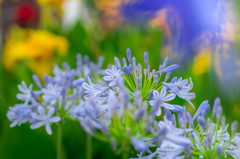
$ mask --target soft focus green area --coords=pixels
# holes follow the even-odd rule
[[[143,63],[143,55],[146,50],[149,54],[150,66],[157,69],[159,65],[163,63],[161,52],[163,44],[163,34],[161,30],[149,26],[129,25],[113,30],[105,32],[97,26],[95,29],[85,27],[80,21],[70,31],[64,31],[59,28],[50,28],[51,32],[64,36],[68,39],[70,45],[68,55],[58,60],[60,66],[62,62],[66,62],[72,67],[76,67],[76,53],[80,53],[83,55],[88,55],[93,61],[97,61],[99,56],[104,56],[104,69],[109,64],[114,64],[114,55],[120,59],[126,56],[126,49],[130,48],[133,56],[135,56],[137,61]],[[33,82],[32,78],[33,72],[23,62],[18,65],[16,70],[12,73],[7,72],[3,67],[1,62],[0,69],[0,159],[44,159],[51,159],[56,158],[56,125],[52,125],[53,135],[49,136],[45,131],[44,126],[36,130],[31,130],[29,124],[23,124],[10,129],[10,123],[6,116],[9,106],[12,106],[19,102],[16,98],[18,91],[17,85],[22,81],[26,81],[27,85]],[[229,90],[219,86],[219,79],[212,67],[209,71],[203,74],[197,76],[193,74],[192,69],[194,61],[187,63],[183,63],[180,67],[171,77],[175,75],[185,78],[192,78],[194,84],[193,91],[196,93],[197,99],[192,101],[197,108],[203,100],[209,100],[210,105],[213,106],[213,102],[216,97],[220,97],[224,110],[223,112],[228,122],[235,120],[240,121],[240,100],[239,96],[240,90]],[[86,158],[86,134],[81,128],[78,122],[72,123],[66,120],[63,127],[63,145],[64,159],[79,159]],[[104,143],[93,139],[93,158],[121,158],[121,156],[116,156],[113,151],[109,143]],[[240,1],[237,1],[237,7],[240,8]],[[189,112],[194,111],[191,107],[188,107]],[[175,62],[170,59],[170,63]],[[237,14],[239,18],[240,13]]]

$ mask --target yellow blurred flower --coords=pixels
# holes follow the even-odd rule
[[[50,5],[55,6],[61,6],[62,4],[65,0],[37,0],[38,4],[44,6]]]
[[[205,49],[201,52],[196,56],[195,56],[194,60],[194,64],[193,65],[192,70],[195,75],[200,75],[205,73],[208,72],[211,66],[211,53],[209,49]]]
[[[68,42],[64,37],[58,36],[44,30],[22,29],[14,29],[15,31],[11,33],[3,49],[3,64],[8,71],[13,71],[17,66],[18,62],[25,61],[32,71],[38,75],[42,77],[46,73],[50,73],[51,68],[53,63],[52,55],[56,52],[62,56],[66,55],[68,48]]]

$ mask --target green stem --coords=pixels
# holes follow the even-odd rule
[[[86,149],[87,153],[86,151],[87,155],[87,159],[92,159],[92,139],[91,135],[87,134],[87,140],[86,144],[87,150]]]
[[[129,159],[129,156],[128,151],[123,151],[122,158],[123,159]]]
[[[62,159],[62,154],[61,152],[62,148],[61,150],[62,146],[62,125],[60,122],[58,126],[57,137],[57,159]]]

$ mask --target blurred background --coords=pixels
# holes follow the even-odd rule
[[[95,62],[100,55],[104,55],[104,65],[113,64],[115,55],[120,58],[125,56],[127,47],[131,49],[133,56],[137,57],[137,62],[143,62],[143,52],[148,51],[151,67],[157,69],[166,56],[170,56],[170,62],[180,64],[180,68],[173,74],[185,78],[192,77],[196,99],[192,101],[197,108],[203,100],[209,100],[212,106],[215,98],[219,96],[228,122],[235,120],[240,121],[240,40],[240,0],[234,0],[158,0],[0,0],[1,7],[0,58],[0,159],[23,159],[51,159],[55,158],[56,127],[53,126],[53,136],[47,135],[44,129],[30,130],[29,125],[25,123],[19,127],[9,128],[10,123],[6,116],[8,108],[19,102],[15,97],[18,92],[17,85],[23,80],[29,84],[33,82],[31,75],[35,74],[43,79],[43,74],[50,74],[54,63],[61,65],[63,61],[68,62],[70,66],[75,67],[77,53],[88,56]],[[86,146],[86,135],[77,123],[73,123],[66,121],[64,125],[63,142],[64,159],[80,159],[85,158]],[[117,158],[122,157],[113,153],[110,144],[94,140],[93,158]],[[193,111],[190,107],[188,110]]]

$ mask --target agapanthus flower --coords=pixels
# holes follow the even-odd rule
[[[180,146],[171,142],[167,141],[164,141],[161,145],[157,150],[158,159],[159,158],[179,158],[183,157],[184,159],[184,156],[180,156],[180,154],[184,151],[184,147],[182,146]]]
[[[149,148],[145,142],[137,139],[134,137],[133,138],[132,136],[131,141],[134,146],[136,150],[142,153],[146,152],[151,153],[151,152]]]
[[[17,104],[9,109],[7,115],[12,124],[9,126],[13,127],[17,125],[21,125],[23,123],[28,122],[31,124],[31,128],[35,129],[44,125],[48,134],[50,135],[52,134],[51,125],[53,123],[59,123],[61,119],[67,118],[72,119],[76,118],[81,119],[82,114],[77,110],[72,109],[79,106],[83,101],[84,91],[83,84],[85,80],[92,78],[93,71],[95,73],[95,77],[100,74],[101,70],[102,62],[103,58],[100,58],[99,63],[95,64],[91,62],[85,57],[85,63],[83,63],[79,57],[81,55],[77,55],[78,59],[76,69],[71,69],[67,63],[63,63],[63,69],[56,65],[55,66],[53,72],[53,76],[45,75],[44,78],[44,83],[42,84],[37,76],[33,74],[33,79],[39,90],[33,90],[33,86],[32,84],[28,87],[24,81],[18,87],[21,92],[16,97],[25,103],[21,104]],[[91,68],[85,69],[83,68],[87,65],[92,67]],[[88,75],[87,77],[84,75]]]
[[[23,104],[18,104],[13,107],[10,107],[10,111],[7,114],[8,119],[12,122],[10,126],[11,127],[13,127],[17,125],[17,124],[20,125],[23,123],[24,123],[31,119],[31,113],[32,111],[30,106]]]
[[[167,92],[165,85],[161,90],[160,95],[158,91],[154,90],[153,93],[153,101],[152,99],[149,103],[152,105],[154,105],[156,101],[157,98],[160,102],[159,105],[160,103],[160,108],[157,110],[156,115],[159,116],[161,115],[161,107],[163,107],[171,110],[175,109],[175,106],[171,104],[167,103],[167,102],[172,100],[174,99],[176,95],[172,93],[171,93],[167,95],[166,96]]]
[[[42,97],[45,103],[51,103],[49,104],[53,105],[57,103],[57,99],[60,97],[61,93],[61,92],[60,88],[56,85],[52,86],[54,85],[49,84],[48,86],[47,84],[47,88],[44,88],[42,89],[43,95]]]
[[[178,69],[179,65],[175,64],[171,65],[167,67],[166,67],[169,61],[169,57],[166,57],[163,63],[164,64],[159,66],[159,71],[155,73],[159,73],[161,75],[163,73],[169,73],[177,69]]]
[[[77,56],[77,69],[71,69],[65,62],[62,69],[56,65],[54,71],[54,76],[44,75],[44,84],[35,76],[32,77],[39,90],[33,90],[31,84],[29,88],[24,82],[18,87],[22,93],[17,96],[23,103],[11,107],[7,115],[10,121],[12,122],[11,127],[27,122],[31,124],[32,129],[44,126],[48,134],[52,134],[51,124],[56,123],[61,124],[60,122],[66,118],[74,121],[78,121],[83,129],[89,134],[102,141],[111,143],[112,149],[115,151],[125,153],[135,147],[136,155],[140,159],[164,158],[175,159],[202,157],[209,158],[217,158],[226,157],[230,155],[235,158],[239,158],[239,135],[236,131],[238,125],[236,121],[231,124],[231,133],[229,133],[226,118],[222,116],[222,110],[219,97],[215,100],[211,118],[207,118],[210,106],[207,100],[202,102],[193,116],[186,110],[187,106],[179,105],[175,99],[177,95],[180,100],[184,100],[194,107],[191,100],[195,98],[195,92],[190,92],[194,86],[191,80],[174,77],[169,83],[168,80],[171,76],[171,72],[179,67],[174,64],[167,67],[169,58],[166,58],[159,71],[151,68],[148,62],[149,55],[145,52],[144,57],[145,69],[140,63],[136,64],[136,58],[131,56],[131,52],[129,48],[127,51],[127,59],[123,57],[123,68],[118,58],[114,58],[115,64],[104,71],[99,67],[103,64],[100,57],[98,64],[93,64],[88,57],[84,56],[84,65],[80,55]],[[164,109],[164,114],[162,115],[161,109]],[[161,78],[165,73],[165,79]]]
[[[88,80],[89,84],[88,85],[85,81],[82,86],[83,86],[83,87],[86,91],[84,92],[85,96],[84,95],[85,99],[88,99],[92,97],[99,97],[103,95],[103,93],[107,91],[108,90],[110,89],[108,87],[104,87],[100,85],[96,84],[98,85],[93,84],[90,78],[88,78]]]
[[[117,85],[117,83],[122,76],[126,82],[127,87],[132,94],[136,89],[140,89],[141,95],[144,100],[149,99],[149,93],[153,90],[160,92],[163,85],[169,88],[169,93],[173,93],[188,102],[193,106],[191,100],[195,98],[195,93],[189,93],[193,86],[191,79],[189,86],[187,80],[182,80],[182,78],[177,79],[175,78],[169,83],[166,82],[170,78],[171,72],[175,71],[180,65],[174,64],[167,66],[170,58],[166,57],[162,65],[159,66],[159,71],[154,70],[150,70],[150,66],[148,62],[148,54],[146,51],[144,54],[144,58],[145,68],[143,68],[141,64],[137,62],[135,57],[131,57],[131,53],[130,49],[127,49],[127,60],[123,57],[123,63],[124,65],[121,69],[121,65],[119,59],[115,57],[114,59],[115,63],[115,66],[112,66],[112,70],[109,69],[105,71],[112,76],[105,76],[104,79],[108,81],[113,81],[109,83],[112,87],[113,84]],[[164,73],[166,74],[165,79],[161,80]],[[174,99],[167,99],[172,101]],[[173,97],[173,94],[170,95]]]
[[[20,100],[25,101],[25,104],[29,103],[32,99],[31,90],[32,92],[32,85],[29,86],[29,89],[24,81],[23,80],[21,84],[22,85],[18,85],[18,88],[22,93],[17,94],[17,98]]]
[[[83,83],[85,98],[89,106],[83,106],[75,107],[75,115],[83,115],[81,117],[77,116],[84,130],[99,139],[104,141],[115,142],[113,149],[123,146],[122,138],[131,141],[135,148],[140,152],[139,157],[143,155],[143,152],[151,153],[149,146],[154,145],[159,148],[155,154],[160,156],[165,155],[163,149],[175,151],[180,152],[175,156],[181,156],[186,151],[191,144],[191,140],[184,135],[191,130],[187,129],[176,128],[176,121],[170,111],[170,120],[164,119],[165,122],[159,121],[159,126],[156,127],[155,115],[159,116],[161,113],[161,107],[163,107],[167,110],[171,110],[178,113],[182,111],[182,107],[178,105],[168,103],[175,99],[176,95],[180,96],[179,92],[176,93],[163,84],[160,80],[164,73],[167,73],[166,78],[170,78],[170,73],[178,68],[178,65],[172,65],[167,68],[168,58],[166,58],[164,63],[161,67],[161,73],[150,69],[148,62],[148,53],[144,53],[145,64],[146,68],[142,68],[141,64],[136,64],[136,58],[131,56],[130,48],[127,51],[127,60],[123,57],[123,67],[121,67],[120,61],[115,57],[114,59],[116,64],[105,71],[105,75],[103,78],[107,83],[95,84],[89,78],[89,82]],[[179,79],[178,81],[183,88],[182,94],[191,90],[192,84],[188,87],[185,79],[182,83]],[[145,135],[149,135],[148,140],[142,140]],[[171,147],[166,147],[167,143],[170,143]],[[164,147],[159,146],[162,142]],[[191,99],[182,98],[188,101]],[[114,124],[118,122],[118,127]],[[130,147],[130,145],[123,145],[125,146]],[[164,80],[166,84],[167,79]]]
[[[169,83],[163,82],[163,85],[170,89],[171,90],[169,91],[174,93],[179,97],[186,100],[186,101],[190,103],[193,108],[194,108],[194,106],[190,100],[194,99],[195,97],[195,93],[188,92],[193,88],[193,84],[191,78],[190,79],[190,83],[188,86],[188,81],[187,79],[183,80],[182,80],[181,76],[179,79],[175,78],[174,77],[170,84]]]
[[[53,123],[59,122],[61,119],[60,117],[56,116],[52,117],[52,116],[54,113],[55,109],[52,107],[51,107],[46,115],[44,108],[40,106],[38,106],[38,113],[40,114],[34,113],[31,114],[31,115],[34,120],[36,120],[36,122],[35,122],[31,125],[31,129],[35,129],[41,127],[41,126],[45,126],[47,132],[50,136],[52,133],[52,131],[50,125]]]
[[[227,153],[229,153],[232,157],[237,158],[237,157],[233,155],[239,147],[240,146],[235,143],[234,142],[238,140],[233,141],[233,139],[237,139],[238,138],[238,134],[236,134],[232,129],[232,136],[228,133],[227,128],[228,130],[228,124],[225,124],[225,117],[221,117],[221,112],[216,113],[215,109],[214,111],[213,109],[213,117],[212,119],[208,118],[207,120],[204,118],[206,114],[205,112],[209,110],[209,105],[207,101],[204,101],[200,106],[194,116],[193,120],[197,118],[198,116],[198,125],[194,130],[190,136],[190,140],[191,138],[195,143],[195,147],[192,151],[193,154],[197,154],[199,155],[195,157],[205,158],[204,157],[216,158],[220,158],[222,157],[227,158]],[[220,101],[218,97],[215,101],[214,105],[214,109],[220,108]],[[217,116],[222,119],[221,121],[217,120],[217,122],[214,122],[215,116]],[[236,125],[232,127],[236,128]]]
[[[234,158],[239,158],[240,156],[240,139],[239,135],[240,137],[240,133],[238,136],[234,136],[231,141],[232,141],[233,144],[226,149],[225,152],[229,154]]]
[[[141,156],[143,155],[143,151],[139,151],[138,149],[135,149],[141,153],[138,155],[139,159],[144,158],[152,158],[155,156],[158,158],[180,158],[184,157],[183,153],[189,150],[191,145],[192,145],[192,141],[188,138],[185,135],[186,132],[190,132],[191,130],[190,129],[186,130],[180,128],[176,128],[173,124],[173,122],[169,120],[165,117],[163,121],[159,121],[159,123],[155,123],[155,127],[156,131],[155,135],[151,138],[147,139],[148,140],[144,142],[151,147],[157,147],[153,153],[149,152],[147,152],[151,154],[148,156]]]
[[[112,69],[107,69],[105,72],[105,76],[103,78],[104,80],[110,82],[109,85],[111,87],[117,84],[123,73],[120,69],[118,69],[114,66],[112,66]]]

